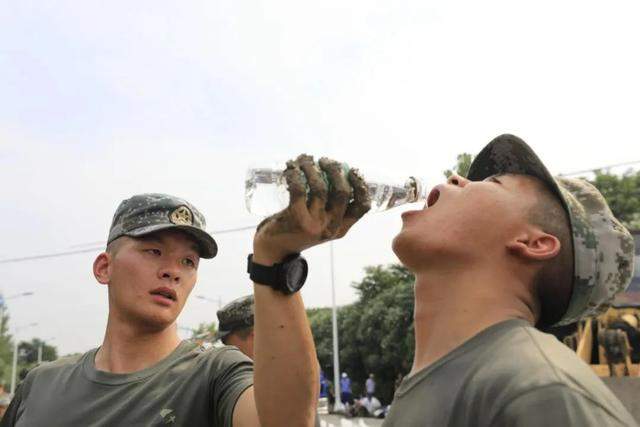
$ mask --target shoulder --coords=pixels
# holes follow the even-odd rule
[[[579,359],[575,353],[552,335],[544,333],[524,322],[517,322],[485,343],[482,360],[484,364],[477,370],[477,376],[480,380],[484,377],[493,381],[500,380],[502,385],[510,385],[517,387],[534,388],[559,383],[569,383],[574,380],[592,385],[604,385],[586,364]]]
[[[203,363],[218,364],[233,363],[244,363],[253,364],[252,360],[242,353],[237,347],[225,345],[224,346],[196,345],[194,344],[192,349],[190,351],[191,355]]]
[[[53,375],[75,369],[81,365],[84,358],[95,352],[95,349],[83,354],[64,357],[54,361],[46,362],[42,363],[31,370],[25,379],[38,377],[39,376],[46,376]]]
[[[590,394],[564,384],[551,384],[545,386],[529,390],[512,398],[496,415],[490,424],[505,425],[531,426],[566,425],[597,426],[635,426],[635,422],[629,413],[623,408],[613,407],[604,403]]]
[[[615,411],[620,410],[626,412],[619,401],[594,373],[589,366],[579,359],[575,353],[551,335],[546,334],[523,322],[518,322],[485,344],[480,363],[469,377],[465,392],[465,396],[485,405],[492,410],[493,414],[518,397],[546,390],[576,398],[591,400],[603,407]]]
[[[25,397],[28,395],[30,389],[35,382],[43,381],[49,383],[57,380],[58,378],[69,375],[81,368],[82,360],[96,350],[92,350],[87,353],[65,357],[59,359],[55,361],[45,362],[41,364],[29,371],[22,384],[22,392]]]
[[[207,371],[209,378],[213,380],[218,377],[230,374],[244,373],[252,376],[253,372],[253,361],[234,346],[199,346],[195,345],[189,352],[188,358],[192,359],[197,367],[200,374]]]

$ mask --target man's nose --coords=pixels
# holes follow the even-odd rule
[[[159,275],[161,279],[166,280],[177,283],[180,281],[180,271],[177,266],[167,265],[163,265],[159,271]]]
[[[461,187],[461,188],[465,186],[469,183],[469,180],[460,176],[456,174],[453,174],[448,178],[447,183],[453,185]]]

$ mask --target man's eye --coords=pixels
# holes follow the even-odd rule
[[[161,251],[158,249],[146,249],[145,251],[148,253],[159,256],[160,254],[161,256]]]
[[[189,258],[185,258],[184,260],[183,258],[183,264],[190,267],[195,267],[195,261]]]

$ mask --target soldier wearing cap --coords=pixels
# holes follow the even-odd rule
[[[217,311],[218,325],[218,331],[214,340],[221,340],[223,344],[237,347],[243,354],[252,359],[254,358],[254,299],[253,295],[249,295],[238,298],[232,301]]]
[[[633,267],[633,241],[629,233],[613,216],[601,194],[584,180],[553,177],[529,146],[513,135],[502,135],[486,146],[475,159],[466,178],[454,175],[444,184],[436,186],[428,196],[427,209],[404,212],[402,229],[393,241],[393,249],[400,259],[415,275],[415,354],[412,370],[399,386],[384,425],[408,427],[421,426],[627,426],[636,424],[628,411],[586,364],[556,339],[540,330],[551,326],[571,323],[605,311],[615,295],[629,284]]]
[[[213,258],[217,251],[216,242],[207,231],[204,216],[187,201],[166,194],[144,194],[131,197],[120,204],[113,218],[106,250],[95,259],[92,269],[96,280],[107,288],[109,308],[106,331],[102,345],[80,356],[64,359],[34,368],[18,389],[1,426],[142,425],[229,426],[313,426],[318,390],[317,363],[314,346],[301,297],[296,291],[303,285],[306,272],[304,260],[291,255],[310,242],[340,237],[365,211],[360,196],[353,212],[346,214],[346,209],[326,215],[320,227],[301,224],[303,180],[319,181],[321,175],[309,169],[314,161],[308,156],[301,156],[298,160],[289,163],[287,172],[292,206],[262,223],[254,239],[254,252],[249,258],[248,269],[254,282],[256,321],[256,342],[255,373],[252,361],[232,346],[205,349],[189,341],[179,341],[176,320],[196,282],[199,263],[202,258]],[[353,189],[344,176],[334,175],[331,180],[335,188],[347,191]],[[346,207],[348,201],[334,192],[326,195],[325,203]],[[362,196],[367,191],[363,180],[359,179],[355,191]],[[335,171],[339,169],[337,162],[324,162]]]

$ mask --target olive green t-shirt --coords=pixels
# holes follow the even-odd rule
[[[31,371],[21,385],[2,422],[2,426],[160,426],[231,426],[234,406],[241,393],[253,384],[253,363],[234,347],[211,348],[205,349],[190,341],[183,341],[170,355],[155,365],[143,370],[128,374],[117,374],[96,370],[94,361],[97,348],[81,356],[45,364]]]
[[[544,427],[569,426],[636,426],[634,419],[607,387],[575,353],[552,336],[539,331],[523,320],[509,320],[489,327],[423,370],[403,380],[397,390],[388,415],[383,426],[388,427],[462,426],[477,427],[491,426]]]

